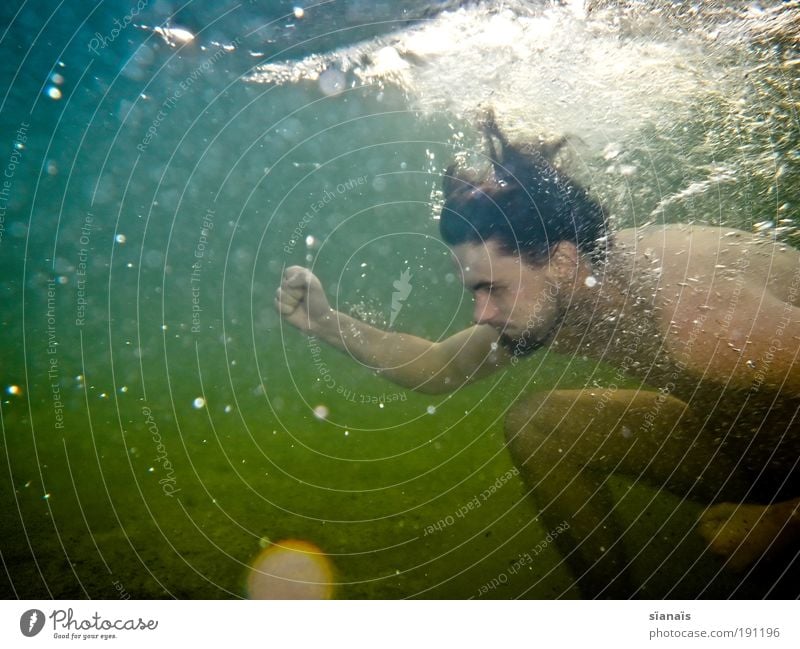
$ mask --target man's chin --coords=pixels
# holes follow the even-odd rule
[[[511,334],[505,332],[500,335],[499,342],[515,357],[527,356],[533,353],[542,347],[544,343],[529,336],[523,335],[516,337]]]

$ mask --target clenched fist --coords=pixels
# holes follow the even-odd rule
[[[277,290],[274,303],[276,308],[286,321],[303,331],[307,332],[313,330],[315,325],[320,323],[332,311],[319,279],[309,269],[298,266],[290,266],[284,272],[280,286]]]

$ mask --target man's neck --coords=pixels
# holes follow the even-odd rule
[[[591,336],[591,348],[601,354],[615,327],[597,327],[595,323],[613,322],[619,317],[628,299],[625,290],[626,283],[624,269],[611,258],[600,267],[591,265],[589,257],[583,254],[574,279],[569,283],[561,293],[564,307],[564,314],[562,322],[552,344],[555,352],[571,354],[579,352],[586,353],[587,337]]]

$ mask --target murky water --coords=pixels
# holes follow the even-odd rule
[[[271,303],[285,265],[313,266],[335,307],[378,325],[438,340],[470,324],[470,301],[436,232],[442,171],[453,158],[480,161],[482,148],[474,120],[490,105],[513,138],[568,136],[564,163],[609,207],[615,227],[689,221],[754,229],[796,244],[800,165],[797,115],[800,15],[793,3],[711,3],[700,9],[663,3],[566,3],[562,6],[431,3],[211,3],[174,13],[177,2],[105,3],[94,12],[78,3],[55,9],[45,2],[3,7],[2,184],[0,188],[0,243],[2,344],[2,594],[7,597],[244,597],[247,567],[266,544],[290,538],[311,541],[331,557],[340,598],[575,596],[571,580],[503,446],[502,416],[521,390],[582,387],[612,373],[585,359],[534,358],[505,373],[441,398],[406,391],[280,322]],[[639,520],[631,541],[645,597],[751,596],[766,593],[774,576],[745,583],[706,556],[691,529],[697,507],[618,480],[614,492],[628,495],[620,516]],[[398,280],[409,287],[402,302],[392,301]]]

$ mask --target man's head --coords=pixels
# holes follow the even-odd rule
[[[552,159],[567,141],[563,139],[553,144],[515,146],[510,144],[495,123],[491,113],[482,126],[488,140],[491,171],[482,177],[458,170],[455,164],[448,168],[443,179],[444,203],[440,221],[440,231],[445,242],[451,245],[466,243],[483,243],[493,238],[505,252],[525,258],[530,264],[545,264],[554,248],[560,241],[571,241],[581,253],[596,257],[604,247],[607,221],[602,206],[590,198],[584,188],[554,166]]]
[[[440,219],[440,229],[443,240],[453,247],[465,284],[475,295],[475,321],[492,325],[502,333],[506,344],[515,346],[515,355],[526,354],[549,341],[564,314],[565,281],[577,279],[583,264],[601,256],[605,248],[606,220],[602,207],[591,199],[583,188],[555,168],[550,159],[564,142],[548,147],[517,147],[510,145],[491,119],[484,126],[490,143],[489,152],[493,171],[481,178],[449,168],[444,179],[445,202]],[[494,139],[499,140],[500,150],[498,155]]]
[[[463,284],[474,296],[474,323],[493,326],[501,335],[501,341],[515,357],[529,354],[552,340],[562,320],[571,293],[567,287],[577,276],[579,261],[576,248],[568,242],[558,244],[552,254],[549,263],[540,267],[523,262],[519,256],[506,254],[493,239],[484,244],[463,243],[453,247],[455,260],[460,270]]]

